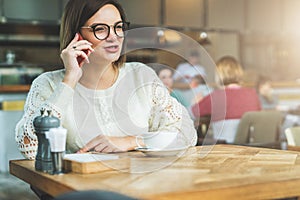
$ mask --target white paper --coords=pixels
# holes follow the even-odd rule
[[[66,141],[67,133],[67,129],[62,128],[64,127],[60,127],[58,128],[51,128],[48,132],[44,133],[46,134],[46,138],[49,140],[51,152],[63,152],[65,151]]]
[[[119,157],[118,155],[106,154],[101,154],[83,153],[77,153],[73,154],[66,154],[64,157],[64,159],[70,160],[83,163],[92,162],[102,161],[109,160],[114,160],[119,159]]]

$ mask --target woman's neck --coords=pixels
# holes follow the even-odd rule
[[[242,86],[240,84],[236,83],[232,83],[225,86],[227,88],[239,88]]]
[[[99,90],[104,89],[111,87],[116,80],[117,78],[118,72],[117,68],[112,65],[112,63],[108,64],[101,64],[103,65],[97,64],[88,64],[84,66],[83,67],[83,74],[80,80],[79,79],[80,84],[81,84],[86,87],[86,88]]]

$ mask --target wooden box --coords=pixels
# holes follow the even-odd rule
[[[102,172],[102,171],[119,170],[125,170],[129,168],[129,159],[127,158],[122,158],[117,155],[103,154],[95,154],[87,153],[85,154],[69,154],[65,155],[64,160],[64,168],[66,172],[72,172],[84,174]]]

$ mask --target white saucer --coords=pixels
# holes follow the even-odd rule
[[[138,151],[143,152],[145,155],[150,156],[162,157],[169,156],[180,156],[189,148],[187,147],[174,148],[158,149],[143,147],[136,147],[135,150]]]

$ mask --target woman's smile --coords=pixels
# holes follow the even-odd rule
[[[115,53],[119,52],[119,48],[120,50],[119,45],[110,45],[103,48],[109,53]]]

